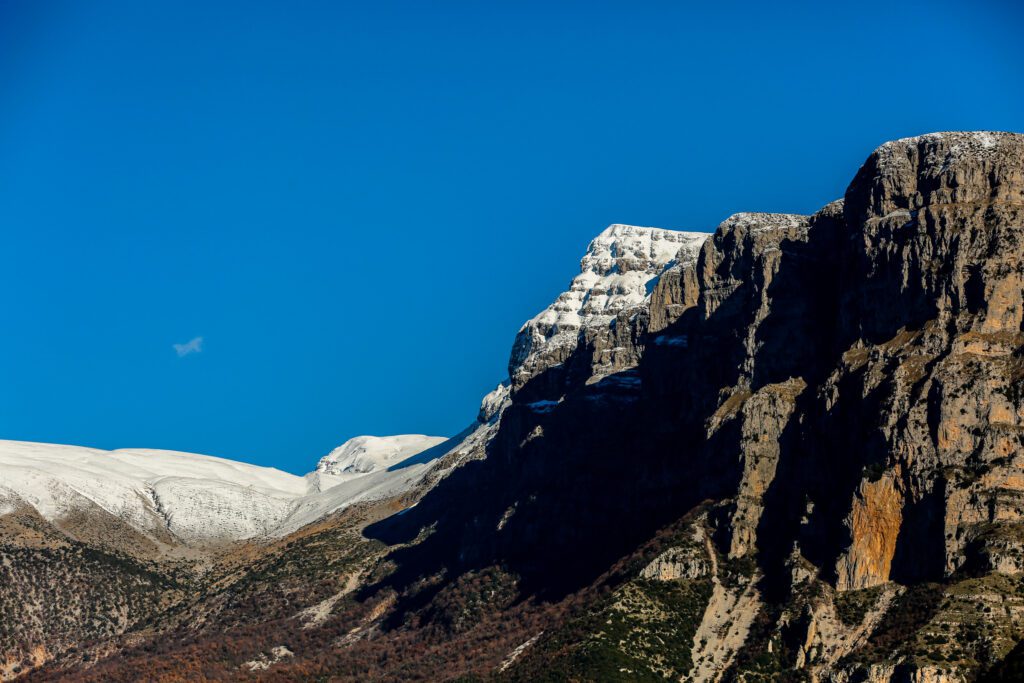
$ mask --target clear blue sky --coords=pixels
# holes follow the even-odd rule
[[[866,154],[884,140],[946,128],[1024,130],[1024,14],[1014,2],[704,3],[702,10],[671,3],[38,2],[0,2],[0,312],[0,437],[98,446],[169,448],[209,453],[305,472],[329,449],[357,433],[456,433],[473,419],[481,396],[501,379],[518,326],[565,288],[589,239],[612,221],[705,231],[740,210],[810,212],[840,195]]]

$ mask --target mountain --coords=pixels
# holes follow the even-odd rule
[[[449,440],[442,437],[405,435],[392,437],[355,437],[322,459],[314,472],[301,478],[278,470],[208,456],[168,451],[136,449],[108,451],[80,447],[7,441],[0,441],[0,513],[9,514],[27,507],[53,525],[62,526],[69,520],[89,519],[83,527],[105,524],[121,524],[158,547],[197,546],[281,535],[364,497],[407,485],[430,459],[425,455],[421,463],[409,459]]]
[[[347,477],[352,477],[391,469],[401,465],[410,458],[446,442],[446,438],[421,435],[401,435],[388,437],[360,436],[349,440],[320,460],[315,472]]]
[[[539,374],[570,359],[580,343],[593,347],[591,367],[579,370],[588,375],[635,364],[638,343],[636,321],[642,312],[661,273],[682,261],[692,260],[708,237],[707,233],[677,231],[615,224],[608,227],[591,242],[581,263],[580,272],[572,281],[569,288],[541,313],[525,323],[516,336],[509,365],[509,372],[513,388],[519,389]]]
[[[867,158],[842,196],[813,215],[742,213],[727,218],[711,235],[614,225],[593,240],[569,289],[517,334],[507,379],[483,400],[479,417],[461,435],[440,444],[423,437],[357,441],[335,452],[305,479],[241,465],[232,473],[195,455],[200,485],[169,464],[135,465],[134,456],[104,455],[112,472],[156,489],[166,476],[186,518],[208,498],[251,516],[287,498],[287,518],[215,545],[171,537],[175,552],[149,553],[128,532],[154,536],[131,515],[80,507],[57,515],[38,493],[37,474],[6,484],[27,455],[2,460],[0,483],[26,503],[0,516],[0,612],[11,616],[0,629],[3,674],[35,680],[576,680],[803,681],[917,683],[1021,679],[1024,659],[1024,136],[1008,133],[935,133],[883,144]],[[76,490],[75,474],[31,466]],[[211,520],[231,515],[211,504]]]
[[[207,610],[212,585],[248,583],[259,564],[248,556],[273,554],[290,547],[323,520],[334,539],[328,545],[344,557],[365,552],[366,539],[352,538],[347,508],[360,529],[368,509],[375,515],[400,511],[466,460],[483,458],[509,400],[511,382],[505,381],[483,398],[477,419],[462,433],[450,439],[423,435],[355,436],[321,459],[314,471],[300,477],[276,470],[202,455],[139,449],[108,451],[71,446],[0,441],[0,534],[7,563],[0,567],[0,603],[12,617],[0,635],[0,676],[10,679],[49,662],[74,661],[82,644],[110,641],[127,634],[130,643],[159,619],[163,630],[182,623],[177,611]],[[518,339],[537,330],[529,362],[556,354],[578,330],[601,334],[618,314],[630,320],[649,297],[649,286],[680,252],[691,258],[707,234],[613,225],[593,241],[570,288],[548,310],[525,324]],[[307,574],[293,592],[318,596]],[[319,543],[313,553],[322,562],[326,553]],[[283,589],[268,582],[253,591]],[[198,590],[202,596],[199,606],[188,606]]]

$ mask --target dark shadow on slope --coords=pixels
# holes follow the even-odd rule
[[[474,423],[458,434],[450,438],[443,442],[411,456],[387,468],[387,471],[394,471],[418,464],[424,464],[432,461],[445,455],[457,447],[477,428],[478,424]]]
[[[937,293],[926,288],[946,280],[952,267],[952,262],[929,258],[915,250],[913,242],[921,232],[926,232],[931,228],[920,223],[920,212],[913,212],[909,219],[897,216],[882,218],[871,215],[870,177],[864,175],[867,167],[863,167],[847,190],[845,201],[845,219],[849,225],[858,225],[864,239],[854,248],[846,249],[847,259],[842,265],[845,286],[842,291],[840,325],[841,337],[850,343],[860,337],[870,344],[880,344],[892,338],[902,327],[917,329],[938,315]],[[933,269],[926,273],[923,268]]]
[[[585,387],[554,405],[540,401],[512,405],[503,416],[500,431],[486,459],[466,464],[447,478],[406,515],[390,518],[368,529],[367,534],[389,543],[410,542],[425,527],[434,526],[434,532],[418,545],[396,551],[391,558],[400,566],[388,582],[396,588],[407,586],[422,577],[442,573],[450,577],[494,564],[505,566],[522,579],[524,592],[561,595],[591,580],[622,554],[620,550],[643,538],[634,523],[647,503],[636,499],[636,489],[628,484],[636,475],[647,480],[650,469],[632,446],[638,442],[635,414],[638,389],[629,375]]]
[[[735,489],[740,472],[736,458],[709,458],[702,441],[704,421],[717,406],[717,389],[735,384],[742,355],[742,327],[750,321],[748,302],[754,294],[744,286],[733,292],[706,321],[690,311],[661,335],[688,334],[703,341],[686,347],[670,346],[645,354],[639,368],[609,375],[593,385],[583,382],[593,351],[583,347],[564,363],[536,376],[517,392],[505,414],[485,460],[465,464],[427,494],[414,509],[371,526],[365,534],[390,544],[410,543],[425,529],[432,530],[423,541],[390,553],[398,568],[381,584],[367,588],[367,594],[387,585],[403,593],[425,577],[445,576],[445,583],[464,573],[498,564],[519,577],[522,594],[555,600],[590,583],[618,559],[707,497],[720,497]],[[438,584],[406,599],[406,611],[425,603],[444,585]]]
[[[1017,643],[1005,657],[978,678],[979,683],[1018,683],[1024,680],[1024,640]]]
[[[780,245],[782,256],[776,273],[767,287],[767,294],[773,304],[767,316],[757,328],[751,385],[753,391],[794,378],[801,378],[807,386],[795,398],[795,405],[778,438],[779,455],[774,476],[763,496],[763,511],[756,530],[758,559],[763,575],[761,588],[767,601],[781,602],[786,598],[791,582],[787,561],[795,545],[800,541],[809,504],[837,483],[843,489],[853,477],[843,471],[850,466],[839,454],[814,448],[812,439],[808,438],[807,416],[814,414],[822,400],[817,391],[840,357],[835,337],[838,321],[838,245],[845,236],[845,225],[838,216],[820,215],[813,220],[805,241],[785,240]]]
[[[921,500],[908,504],[903,511],[903,517],[891,566],[890,579],[906,585],[920,582],[939,581],[943,578],[945,565],[945,481],[940,479],[932,490],[925,494]]]

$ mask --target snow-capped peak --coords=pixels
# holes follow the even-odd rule
[[[335,475],[361,475],[384,470],[441,443],[445,442],[447,438],[416,434],[380,437],[374,436],[358,436],[350,439],[321,459],[316,468],[317,472]]]
[[[112,515],[151,538],[189,545],[282,535],[356,502],[399,494],[417,485],[443,454],[480,452],[495,429],[503,408],[509,404],[511,385],[505,381],[483,399],[477,423],[455,439],[417,434],[380,437],[362,436],[352,438],[321,459],[315,470],[302,478],[282,471],[213,457],[178,452],[137,450],[107,451],[82,447],[0,441],[0,516],[28,506],[54,523],[80,512]],[[601,232],[590,244],[568,291],[524,326],[517,339],[514,355],[521,363],[549,349],[574,346],[581,329],[609,324],[617,315],[647,300],[656,277],[678,260],[691,261],[709,235],[616,224]]]
[[[643,302],[649,297],[653,281],[677,259],[692,260],[710,234],[703,232],[684,232],[658,228],[612,224],[591,241],[581,262],[580,273],[572,281],[568,290],[560,294],[551,305],[523,325],[516,340],[510,365],[513,376],[539,355],[561,345],[575,345],[579,330],[588,326],[607,325],[619,313]]]

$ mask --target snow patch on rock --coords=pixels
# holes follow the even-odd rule
[[[648,227],[613,224],[600,233],[590,244],[581,262],[580,273],[572,281],[568,290],[560,294],[552,304],[523,325],[516,338],[510,363],[510,373],[514,376],[520,371],[532,374],[530,367],[536,358],[555,347],[575,345],[581,329],[592,326],[608,326],[618,314],[647,300],[659,275],[679,260],[692,261],[711,233],[687,232]]]

